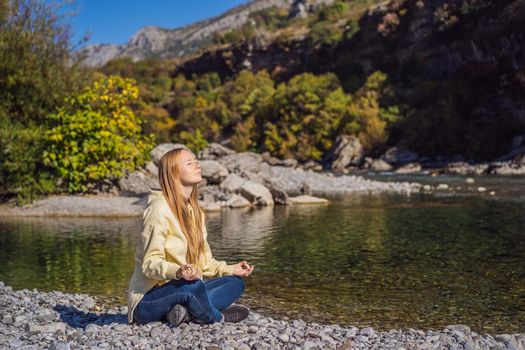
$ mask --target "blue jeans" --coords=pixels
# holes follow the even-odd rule
[[[200,279],[193,281],[181,280],[171,280],[159,286],[156,286],[146,293],[134,310],[134,318],[138,323],[143,324],[156,321],[162,321],[174,305],[179,304],[185,306],[193,317],[205,323],[212,323],[222,321],[222,314],[220,311],[226,308],[236,301],[242,294],[245,288],[245,284],[241,277],[235,276],[225,276],[205,281]]]

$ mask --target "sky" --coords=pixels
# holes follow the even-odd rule
[[[154,25],[169,29],[178,28],[211,17],[219,15],[232,8],[247,2],[247,0],[77,0],[61,10],[75,13],[71,20],[73,32],[73,44],[77,44],[86,33],[90,33],[90,40],[84,44],[124,44],[139,29],[145,26]],[[45,0],[49,3],[56,3],[56,0]]]

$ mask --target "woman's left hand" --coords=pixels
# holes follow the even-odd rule
[[[250,275],[252,272],[254,268],[254,266],[250,266],[245,260],[241,262],[234,265],[233,275],[242,277],[246,277]]]

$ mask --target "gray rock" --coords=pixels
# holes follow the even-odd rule
[[[155,147],[150,153],[153,162],[157,167],[159,164],[159,162],[162,156],[167,152],[175,148],[181,147],[185,148],[189,150],[189,148],[183,144],[177,143],[163,143],[165,144],[160,144]]]
[[[240,176],[234,173],[231,173],[220,183],[219,188],[225,191],[230,192],[235,192],[239,190],[246,181],[247,180],[240,177]]]
[[[248,180],[259,183],[263,185],[265,184],[265,180],[258,174],[248,171],[241,171],[240,173],[241,177],[247,180]]]
[[[359,165],[362,161],[364,154],[364,150],[358,138],[353,135],[338,135],[333,146],[327,154],[327,161],[332,163],[330,166],[332,170],[340,171],[350,165]]]
[[[271,182],[271,181],[275,175],[275,174],[271,165],[266,162],[262,162],[260,165],[259,172],[256,174],[258,175],[266,182]]]
[[[228,170],[218,162],[214,160],[203,160],[199,162],[201,167],[202,173],[202,177],[206,178],[207,182],[211,184],[218,184],[229,175]]]
[[[228,207],[233,208],[238,208],[247,207],[253,205],[247,199],[239,195],[235,194],[224,204]]]
[[[71,349],[70,345],[68,343],[59,341],[53,341],[50,345],[48,349],[51,350],[67,350]]]
[[[67,325],[65,323],[61,322],[54,322],[54,323],[42,325],[28,324],[26,326],[26,330],[30,332],[49,333],[54,333],[58,331],[60,331],[65,332],[66,330]]]
[[[153,161],[149,161],[145,164],[144,169],[149,173],[147,174],[151,175],[155,177],[158,177],[158,168]]]
[[[9,344],[11,348],[16,349],[22,347],[24,345],[24,341],[23,341],[19,339],[12,339]]]
[[[322,164],[312,160],[309,160],[309,161],[302,165],[302,169],[305,170],[310,170],[310,169],[314,171],[322,171],[323,169],[323,168]]]
[[[304,350],[308,350],[319,349],[319,348],[316,343],[306,340],[302,345],[302,349]]]
[[[294,168],[297,167],[298,163],[299,162],[295,159],[291,158],[285,158],[281,163],[282,166]]]
[[[87,325],[84,331],[84,333],[89,337],[93,337],[99,330],[101,328],[97,325],[93,323],[91,323]]]
[[[418,172],[422,170],[422,166],[418,163],[413,162],[404,165],[395,170],[394,172],[398,174],[407,174],[414,173]]]
[[[275,157],[271,156],[272,155],[268,152],[264,152],[260,155],[262,155],[262,159],[270,165],[272,166],[281,165],[282,165],[282,161],[279,159]]]
[[[277,184],[269,183],[267,186],[271,193],[274,201],[274,203],[279,204],[286,205],[291,204],[289,197],[285,190]]]
[[[244,197],[249,200],[252,204],[259,205],[269,206],[274,205],[274,203],[272,195],[268,188],[258,183],[251,181],[245,181],[239,189],[239,193]]]
[[[373,329],[369,327],[364,327],[366,328],[361,329],[359,333],[359,334],[367,337],[371,337],[375,336],[375,333]]]
[[[486,163],[472,165],[468,163],[463,161],[458,162],[453,162],[448,164],[444,171],[444,172],[449,174],[464,175],[478,175],[486,173],[490,165]]]
[[[206,147],[200,151],[198,153],[197,157],[201,160],[215,160],[223,157],[229,155],[231,155],[236,153],[235,151],[217,143],[211,143]]]
[[[251,172],[257,174],[261,169],[261,164],[263,160],[261,155],[253,152],[243,152],[241,153],[233,154],[223,157],[218,160],[221,164],[227,168],[230,173],[234,172],[239,174],[245,171]]]
[[[392,166],[388,163],[385,161],[381,159],[373,159],[370,165],[370,169],[373,171],[390,171],[392,168]]]

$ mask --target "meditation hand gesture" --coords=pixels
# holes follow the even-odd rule
[[[234,267],[233,275],[242,277],[246,277],[250,275],[252,272],[254,268],[254,266],[250,266],[246,261],[242,261],[242,262],[235,264]]]
[[[179,279],[184,279],[190,281],[196,280],[202,278],[202,274],[201,269],[191,264],[187,264],[180,267],[176,274]]]

